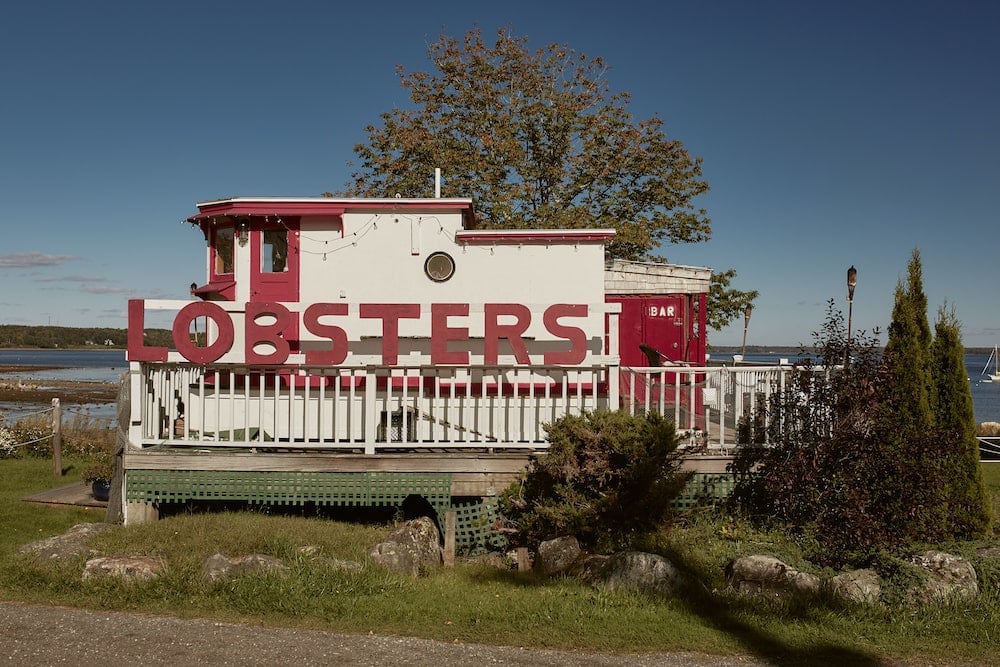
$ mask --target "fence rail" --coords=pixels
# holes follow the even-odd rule
[[[620,368],[610,363],[579,367],[476,367],[404,366],[262,368],[229,365],[201,366],[183,363],[151,364],[133,364],[131,375],[132,407],[130,438],[133,445],[228,448],[271,448],[361,451],[368,454],[389,450],[496,449],[535,450],[547,448],[545,425],[565,415],[600,409],[623,409],[632,414],[657,412],[671,418],[689,442],[720,451],[750,441],[754,417],[774,392],[783,391],[791,367],[670,367]]]
[[[431,367],[298,368],[293,371],[224,366],[206,368],[182,364],[143,364],[131,375],[133,408],[130,441],[150,445],[360,450],[372,454],[379,450],[461,448],[539,449],[547,447],[544,425],[564,415],[607,408],[617,395],[617,387],[609,382],[608,367]]]
[[[784,391],[791,370],[790,366],[767,366],[763,367],[652,367],[621,369],[621,407],[631,414],[657,412],[672,419],[678,429],[694,444],[704,445],[710,449],[723,450],[741,444],[749,444],[754,437],[765,438],[764,429],[754,428],[754,421],[776,392]]]

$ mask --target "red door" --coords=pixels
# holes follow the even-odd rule
[[[273,302],[298,303],[300,299],[300,278],[299,217],[274,221],[268,220],[258,227],[252,228],[250,232],[251,253],[250,302]],[[299,351],[298,322],[294,321],[283,334],[292,351]]]
[[[274,301],[295,303],[299,301],[299,239],[298,235],[299,219],[293,218],[276,222],[265,222],[260,228],[252,229],[250,234],[251,248],[251,281],[250,300],[256,302]]]

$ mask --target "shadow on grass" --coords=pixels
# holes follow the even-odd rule
[[[738,610],[733,608],[730,603],[699,586],[700,578],[696,569],[686,562],[681,554],[673,552],[661,554],[683,573],[686,580],[694,583],[682,593],[670,599],[684,607],[687,612],[699,619],[707,626],[727,635],[736,641],[747,654],[775,665],[815,666],[846,665],[861,667],[888,667],[889,663],[872,654],[850,647],[831,643],[819,644],[806,648],[795,647],[754,625],[739,618]],[[481,578],[495,579],[509,585],[524,587],[546,586],[551,581],[545,577],[532,572],[518,573],[495,570],[482,572]],[[799,620],[793,614],[787,614],[789,621]]]

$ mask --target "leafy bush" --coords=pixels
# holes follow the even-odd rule
[[[26,418],[20,419],[7,429],[9,436],[18,452],[15,456],[40,457],[50,457],[52,453],[51,434],[52,436],[51,418],[47,415],[33,415]]]
[[[49,458],[53,455],[51,412],[44,411],[20,419],[10,426],[2,426],[4,422],[0,414],[0,458],[17,458],[26,457]],[[96,419],[85,413],[74,413],[72,418],[62,420],[61,443],[62,454],[77,454],[86,455],[114,451],[115,433],[108,419]]]
[[[691,474],[678,471],[683,458],[674,424],[659,415],[631,416],[623,412],[593,412],[564,416],[547,427],[550,449],[535,460],[521,481],[505,491],[501,499],[503,513],[519,527],[515,542],[532,545],[555,536],[573,534],[587,546],[599,545],[607,540],[617,543],[634,534],[660,527],[670,517],[673,501],[683,489]]]

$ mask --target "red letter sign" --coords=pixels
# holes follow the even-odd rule
[[[341,327],[321,324],[319,318],[328,315],[348,315],[348,303],[317,303],[308,307],[303,315],[303,322],[305,327],[310,333],[328,338],[332,344],[331,350],[307,350],[305,356],[307,364],[328,365],[337,365],[343,363],[348,353],[348,340],[346,332]]]
[[[195,363],[203,364],[212,363],[220,358],[231,349],[234,339],[234,331],[232,321],[228,313],[219,306],[210,302],[193,302],[183,307],[176,316],[173,325],[173,340],[178,351],[187,359]],[[203,348],[199,347],[191,342],[189,333],[191,322],[199,317],[211,318],[217,326],[218,336],[212,344]]]
[[[453,316],[469,316],[469,304],[432,304],[431,309],[432,326],[431,331],[431,363],[437,365],[469,365],[469,351],[448,351],[448,342],[454,340],[468,340],[469,330],[466,326],[453,328],[448,326],[448,317]]]
[[[383,330],[382,361],[383,365],[396,365],[398,361],[398,326],[400,318],[420,318],[420,304],[361,304],[359,310],[360,318],[383,319]]]
[[[168,351],[166,347],[149,347],[144,344],[144,300],[128,300],[128,319],[127,348],[129,361],[166,361]]]
[[[530,359],[522,335],[527,329],[530,324],[531,314],[528,307],[520,304],[485,304],[484,333],[484,363],[488,365],[494,365],[498,363],[499,348],[499,338],[506,338],[518,363],[530,366]],[[497,322],[500,316],[513,316],[517,321],[513,324],[502,325]]]
[[[578,327],[563,326],[557,321],[562,317],[585,317],[588,313],[588,305],[555,304],[546,309],[543,319],[546,330],[552,334],[570,341],[571,345],[570,349],[565,351],[549,351],[544,353],[543,362],[547,365],[573,365],[581,363],[586,357],[586,333]]]
[[[246,306],[245,329],[245,359],[247,364],[283,364],[287,359],[290,352],[290,344],[282,335],[293,321],[291,313],[287,308],[279,303],[271,302],[248,302]],[[273,346],[275,351],[266,355],[257,353],[254,348],[261,343]],[[269,325],[261,325],[255,319],[262,315],[270,315],[275,318],[275,322]]]

